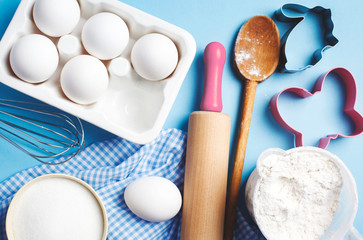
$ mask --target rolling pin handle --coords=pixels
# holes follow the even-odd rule
[[[223,68],[225,63],[226,57],[226,51],[224,47],[221,43],[215,42],[210,42],[205,49],[203,57],[204,60],[205,72],[204,88],[200,107],[202,111],[210,111],[221,112],[223,107],[222,102],[221,91]]]

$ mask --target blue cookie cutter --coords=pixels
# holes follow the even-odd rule
[[[333,35],[333,30],[334,26],[333,22],[331,18],[331,10],[318,6],[311,8],[298,4],[293,4],[289,3],[284,5],[278,10],[275,13],[275,17],[277,21],[288,23],[292,23],[294,25],[283,35],[281,42],[281,48],[280,61],[278,71],[283,72],[296,72],[304,70],[313,66],[321,60],[323,55],[324,51],[334,46],[339,42],[337,38]],[[317,49],[313,54],[311,58],[310,64],[301,68],[293,69],[288,69],[287,66],[287,55],[285,49],[288,37],[292,30],[301,22],[305,19],[305,17],[310,11],[320,16],[323,29],[322,30],[324,34],[324,40],[323,38],[324,47]],[[296,13],[298,14],[288,14],[292,12]]]

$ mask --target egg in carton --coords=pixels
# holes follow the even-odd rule
[[[184,79],[195,56],[196,46],[194,39],[187,31],[116,0],[22,0],[0,43],[0,76],[3,83],[17,90],[81,118],[112,133],[136,143],[142,144],[152,141],[159,133],[175,100]]]

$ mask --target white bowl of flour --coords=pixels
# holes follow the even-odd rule
[[[105,208],[97,194],[89,185],[77,178],[68,175],[60,174],[49,174],[34,179],[23,186],[15,195],[8,209],[6,221],[6,232],[9,240],[106,240],[107,236],[107,228],[108,222]]]
[[[263,234],[269,240],[277,240],[292,239],[296,240],[329,239],[343,239],[349,235],[350,239],[362,239],[352,225],[358,208],[358,195],[355,181],[352,175],[341,159],[329,152],[320,148],[312,147],[299,147],[286,151],[274,148],[264,151],[258,159],[256,168],[249,177],[246,188],[246,201],[248,210]]]

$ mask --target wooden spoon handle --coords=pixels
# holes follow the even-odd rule
[[[233,231],[236,217],[236,213],[238,201],[238,197],[240,188],[241,180],[248,137],[254,102],[256,90],[258,82],[256,81],[247,81],[245,88],[244,101],[243,106],[241,123],[239,133],[236,150],[233,168],[231,177],[230,182],[230,187],[227,198],[226,213],[225,225],[224,236],[224,240],[233,240]]]

